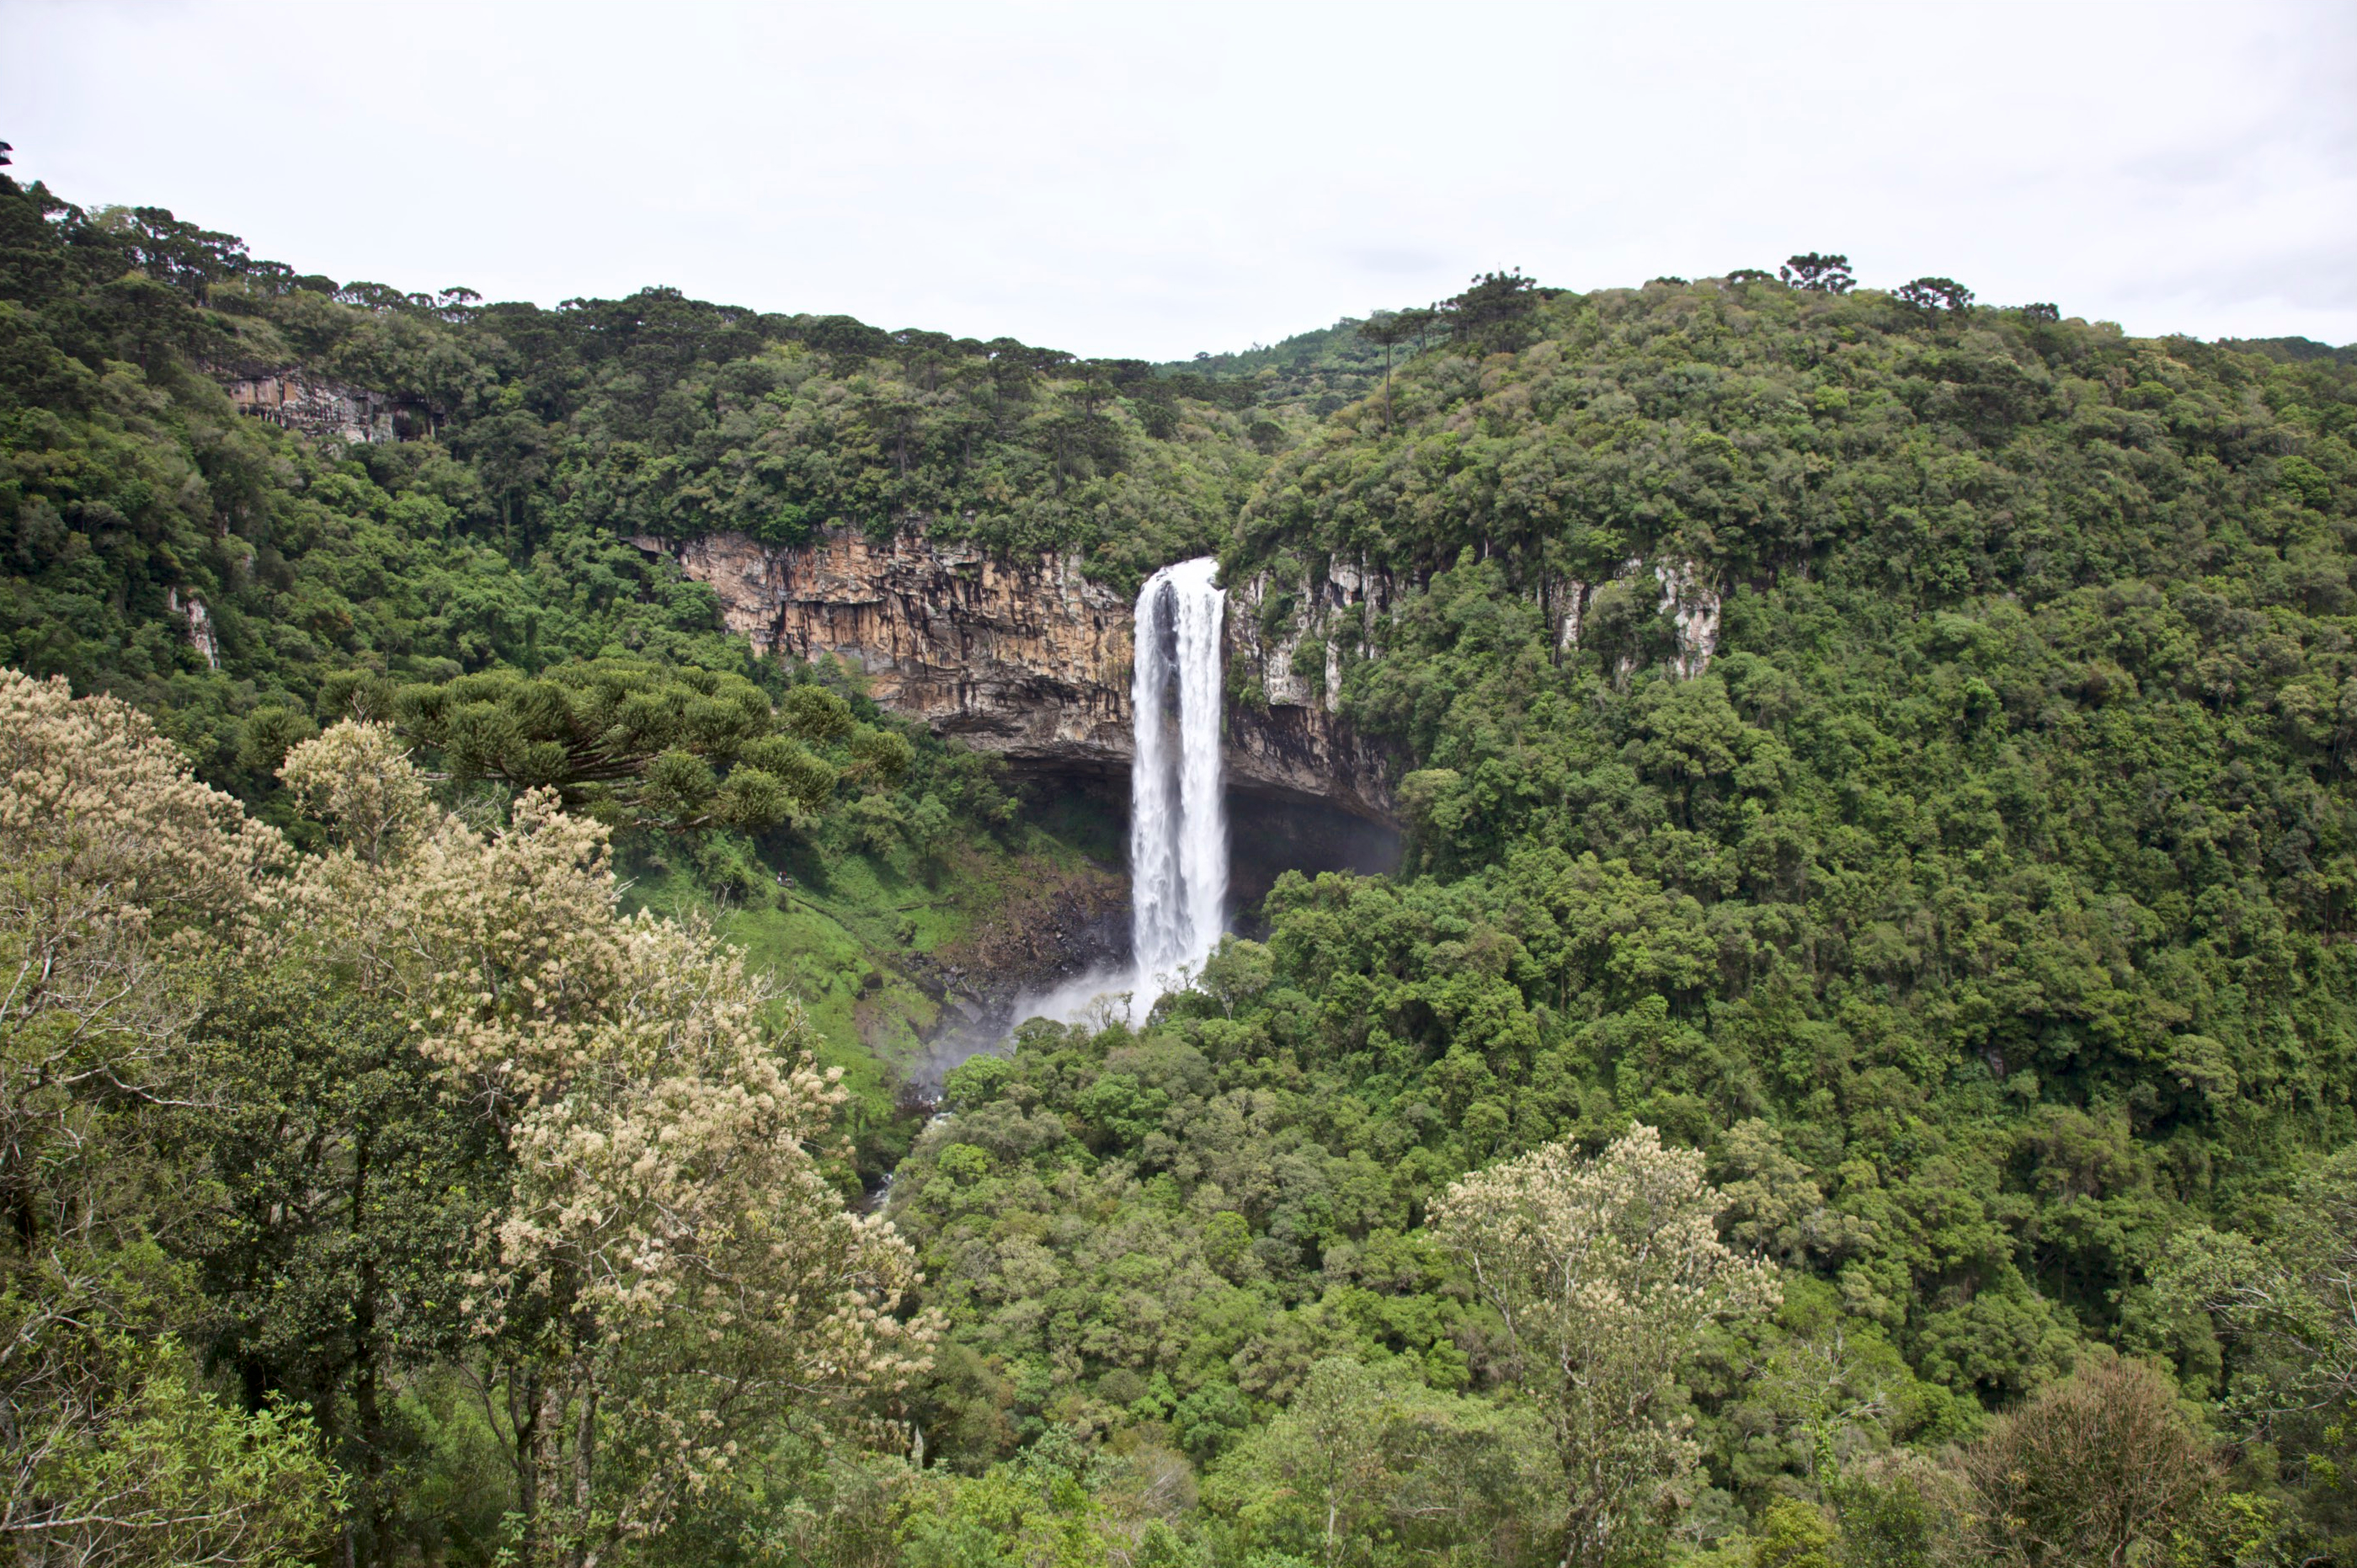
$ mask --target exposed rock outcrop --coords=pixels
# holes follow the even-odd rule
[[[1655,563],[1652,571],[1663,591],[1658,611],[1673,615],[1680,641],[1674,667],[1681,679],[1691,679],[1704,672],[1717,650],[1722,607],[1721,596],[1703,579],[1701,570],[1694,562]]]
[[[1313,574],[1296,586],[1265,572],[1232,587],[1227,629],[1232,699],[1228,739],[1232,772],[1243,762],[1252,773],[1298,793],[1328,799],[1357,814],[1387,822],[1394,821],[1392,783],[1398,770],[1388,750],[1358,735],[1340,717],[1342,659],[1346,649],[1361,659],[1372,656],[1375,621],[1391,613],[1398,595],[1389,574],[1332,561],[1321,580]]]
[[[677,543],[640,538],[640,550],[673,553],[686,575],[714,587],[726,626],[762,650],[808,660],[831,655],[865,674],[868,693],[881,705],[981,747],[1034,762],[1127,765],[1131,745],[1128,685],[1132,606],[1119,595],[1082,577],[1077,558],[1045,554],[1012,563],[994,559],[980,548],[906,531],[882,542],[851,531],[794,547],[769,548],[740,534],[722,533]]]
[[[671,554],[689,576],[714,587],[726,625],[762,650],[807,659],[832,655],[860,671],[879,704],[1024,766],[1075,771],[1125,772],[1131,760],[1132,602],[1084,576],[1077,555],[1049,553],[1009,559],[909,529],[886,541],[839,532],[802,546],[769,547],[737,533],[678,542],[638,539],[640,550]],[[1262,628],[1268,586],[1260,577],[1235,589],[1226,626],[1231,679],[1226,747],[1231,787],[1283,798],[1317,799],[1381,822],[1392,820],[1394,762],[1380,747],[1353,734],[1338,714],[1339,663],[1315,682],[1292,675],[1294,650],[1347,620],[1359,636],[1390,603],[1387,580],[1371,599],[1365,574],[1339,573],[1294,607],[1274,637]]]
[[[726,625],[762,650],[807,659],[834,655],[864,674],[870,695],[886,707],[1036,769],[1125,774],[1131,761],[1132,601],[1083,575],[1076,554],[995,557],[978,546],[906,530],[885,541],[840,531],[803,545],[770,548],[737,533],[679,542],[638,538],[641,551],[672,555],[689,576],[714,587]],[[1229,693],[1225,757],[1232,788],[1281,799],[1321,800],[1373,822],[1396,825],[1393,788],[1401,762],[1383,746],[1355,733],[1339,714],[1344,660],[1375,656],[1378,622],[1396,612],[1404,586],[1379,567],[1335,560],[1295,581],[1263,572],[1231,585],[1225,633]],[[1614,576],[1653,595],[1678,628],[1674,671],[1688,679],[1705,671],[1717,650],[1722,599],[1693,561],[1631,557]],[[1559,646],[1578,647],[1598,584],[1560,583],[1552,601]]]
[[[1704,672],[1716,653],[1722,609],[1722,595],[1706,580],[1702,568],[1692,560],[1664,560],[1652,563],[1649,568],[1660,592],[1656,613],[1670,615],[1677,630],[1678,649],[1672,664],[1679,678],[1690,679]],[[1566,651],[1580,646],[1587,611],[1600,585],[1571,580],[1561,583],[1556,592],[1555,631],[1558,647]],[[1624,562],[1614,575],[1617,582],[1640,579],[1648,570],[1648,562],[1640,555]]]
[[[316,436],[335,436],[354,444],[390,443],[396,439],[394,411],[390,399],[383,393],[330,381],[300,369],[234,377],[226,383],[230,397],[242,413]]]
[[[218,669],[220,665],[219,646],[208,607],[192,591],[184,599],[178,588],[167,589],[167,607],[185,621],[190,642],[205,659],[209,668]]]

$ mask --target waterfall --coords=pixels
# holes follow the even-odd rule
[[[1154,996],[1181,982],[1179,971],[1199,969],[1218,940],[1224,925],[1228,850],[1221,769],[1222,591],[1215,585],[1216,561],[1200,558],[1165,567],[1144,585],[1135,609],[1133,705],[1135,734],[1130,844],[1135,1010],[1149,1006]]]
[[[1156,573],[1142,587],[1135,613],[1133,687],[1134,748],[1130,844],[1133,951],[1127,967],[1092,972],[1049,991],[1018,996],[1012,1017],[1044,1016],[1069,1023],[1124,1015],[1141,1023],[1159,995],[1188,982],[1224,933],[1229,860],[1221,749],[1224,592],[1216,585],[1217,562],[1208,557],[1178,563]]]

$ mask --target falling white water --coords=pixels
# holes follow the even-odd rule
[[[1228,856],[1221,758],[1222,590],[1216,585],[1217,561],[1201,557],[1161,569],[1142,588],[1135,609],[1133,705],[1135,731],[1130,847],[1133,954],[1126,969],[1094,972],[1044,993],[1018,998],[1015,1016],[1094,1022],[1123,1015],[1140,1023],[1160,994],[1186,985],[1218,943],[1224,929]]]
[[[1132,779],[1131,872],[1133,904],[1133,960],[1140,986],[1158,993],[1185,983],[1184,972],[1198,969],[1219,940],[1225,914],[1227,846],[1221,778],[1221,639],[1224,593],[1215,585],[1217,562],[1205,557],[1167,567],[1148,580],[1138,600],[1133,695],[1135,753]]]

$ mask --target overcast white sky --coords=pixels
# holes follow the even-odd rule
[[[2041,299],[2136,332],[2357,339],[2357,3],[1878,5],[1140,4],[556,5],[0,2],[0,136],[16,144],[16,173],[81,203],[152,203],[248,238],[254,253],[339,277],[549,302],[662,283],[725,302],[1156,359],[1233,347],[1457,291],[1474,270],[1519,264],[1546,283],[1585,288],[1767,266],[1799,250],[1846,251],[1867,285],[1947,274],[1996,304]]]

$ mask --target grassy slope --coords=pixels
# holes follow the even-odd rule
[[[854,1097],[849,1127],[860,1146],[862,1174],[873,1180],[905,1149],[910,1117],[895,1101],[927,1038],[944,1019],[941,971],[1002,950],[1038,917],[1040,899],[1091,890],[1101,896],[1122,855],[1117,823],[1104,806],[1082,797],[1062,794],[1039,804],[1002,840],[977,834],[929,864],[904,847],[883,854],[826,834],[813,841],[780,833],[752,847],[776,890],[765,901],[716,884],[686,845],[676,841],[626,843],[620,856],[629,905],[669,915],[703,914],[800,1002],[826,1041],[823,1065],[841,1068]]]

